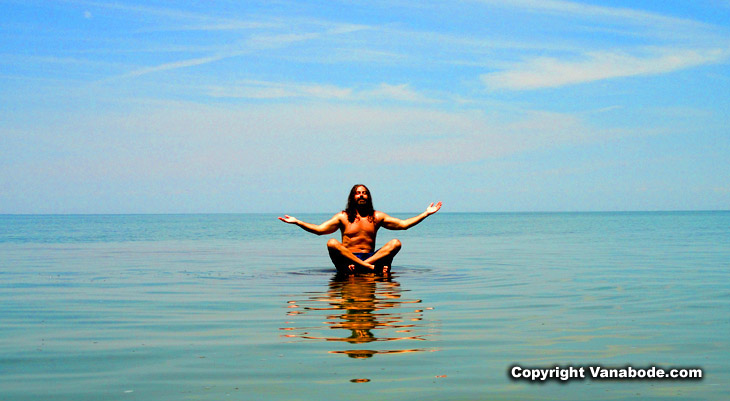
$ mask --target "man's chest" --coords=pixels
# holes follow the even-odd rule
[[[373,234],[376,232],[378,225],[374,219],[370,220],[366,218],[358,218],[352,223],[346,221],[344,226],[343,233],[348,236],[355,236],[365,234]]]

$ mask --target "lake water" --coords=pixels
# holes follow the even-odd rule
[[[389,278],[376,276],[336,277],[326,252],[325,239],[278,221],[275,215],[204,215],[0,216],[0,400],[9,400],[463,400],[699,400],[726,400],[730,384],[730,212],[449,214],[441,212],[408,231],[380,231],[378,245],[396,236],[404,243]],[[702,368],[703,380],[551,380],[544,383],[510,379],[509,372],[513,365],[536,368],[572,366]],[[296,216],[317,224],[331,216],[320,214]]]

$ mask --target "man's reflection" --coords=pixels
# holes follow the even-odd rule
[[[281,329],[297,333],[285,335],[287,337],[342,342],[361,345],[379,341],[400,341],[404,340],[423,341],[427,335],[423,323],[423,309],[410,308],[411,304],[420,304],[421,300],[403,299],[401,285],[389,276],[367,275],[335,275],[329,284],[328,291],[324,294],[311,296],[304,300],[290,301],[288,306],[291,310],[287,315],[292,316],[326,313],[325,326],[315,327],[286,327]],[[345,354],[353,358],[369,358],[377,354],[387,354],[411,352],[430,351],[426,349],[376,350],[369,349],[329,351],[332,353]],[[336,336],[315,335],[310,331],[315,330],[325,331],[325,329],[336,330],[347,330],[347,335]],[[296,322],[287,322],[293,325]]]

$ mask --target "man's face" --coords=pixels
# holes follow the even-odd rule
[[[365,187],[361,186],[356,189],[354,197],[357,204],[359,205],[363,204],[367,204],[368,199],[369,195],[367,190]]]

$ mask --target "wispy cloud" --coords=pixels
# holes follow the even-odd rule
[[[408,103],[433,103],[439,101],[413,89],[407,84],[394,84],[382,83],[378,85],[362,88],[342,87],[334,85],[319,84],[253,81],[244,81],[236,85],[208,87],[206,90],[208,95],[217,98],[264,99],[299,99],[322,100],[350,101],[355,102],[372,100],[387,101],[394,101]]]
[[[132,78],[152,73],[172,70],[189,67],[197,66],[221,60],[225,58],[236,56],[236,52],[231,54],[197,58],[167,63],[155,66],[138,69],[130,72],[116,78]]]
[[[422,138],[409,144],[402,149],[386,151],[386,159],[399,163],[452,164],[499,158],[535,150],[546,150],[560,146],[580,144],[610,139],[620,135],[615,132],[596,129],[588,125],[585,120],[574,115],[540,111],[523,111],[517,113],[510,119],[479,113],[437,113],[429,119],[429,123],[445,134],[440,136]]]
[[[343,99],[352,97],[352,89],[339,87],[332,85],[310,84],[284,83],[257,81],[245,81],[235,85],[210,87],[206,89],[209,96],[220,98],[265,99],[307,98],[322,99]]]
[[[210,55],[171,62],[148,67],[139,68],[124,74],[111,78],[111,80],[125,78],[132,78],[154,73],[204,65],[222,60],[256,52],[284,48],[297,43],[310,41],[326,37],[347,34],[370,28],[365,26],[353,24],[330,24],[325,30],[309,32],[281,33],[256,33],[244,40],[238,41],[232,45],[225,45],[221,50]]]
[[[272,22],[237,20],[222,20],[206,22],[195,24],[196,23],[159,27],[148,28],[137,31],[142,33],[161,32],[181,32],[208,31],[212,32],[219,31],[241,31],[262,29],[283,28],[282,23],[276,22]]]
[[[639,55],[622,52],[591,52],[576,60],[572,59],[568,60],[551,57],[534,58],[514,65],[510,69],[482,75],[481,80],[491,89],[529,90],[585,83],[614,78],[660,74],[697,66],[725,61],[730,53],[726,50],[720,49],[697,50],[687,49],[661,49]]]
[[[500,6],[510,8],[517,8],[531,12],[548,13],[563,15],[579,16],[586,18],[606,18],[623,20],[625,22],[631,22],[643,25],[656,25],[657,23],[676,27],[678,24],[683,25],[691,25],[697,27],[708,25],[697,21],[659,14],[642,10],[619,7],[611,7],[561,0],[513,0],[509,1],[495,0],[474,0],[475,2]]]
[[[117,2],[92,1],[80,0],[61,0],[61,2],[95,8],[112,10],[145,15],[187,20],[210,21],[212,18],[199,13],[184,11],[177,9],[161,7],[156,7]]]
[[[381,98],[400,101],[419,103],[428,103],[436,101],[429,98],[423,94],[412,89],[408,84],[392,85],[383,83],[376,88],[362,93],[362,96],[368,98]]]

